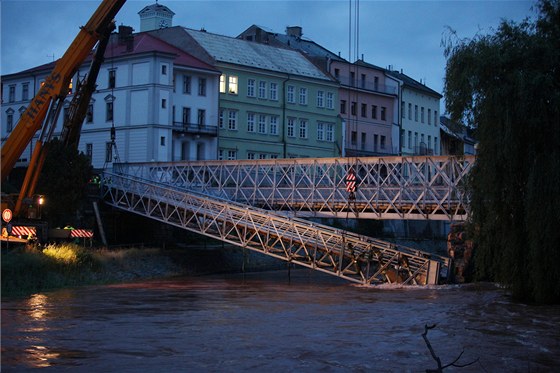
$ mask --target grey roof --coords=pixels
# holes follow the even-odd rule
[[[171,15],[175,15],[175,13],[165,6],[157,3],[157,0],[156,3],[145,7],[140,11],[139,10],[138,14],[142,14],[153,11],[167,12]]]
[[[189,29],[184,30],[190,35],[217,61],[290,74],[325,80],[332,80],[322,72],[312,63],[297,51],[261,44],[230,37],[209,33],[205,31],[197,31]]]
[[[391,76],[402,81],[404,85],[414,89],[418,90],[435,97],[439,99],[443,97],[441,94],[421,83],[403,73],[396,71],[386,70],[386,73]]]

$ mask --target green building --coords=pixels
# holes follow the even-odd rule
[[[325,74],[299,52],[289,49],[269,46],[235,38],[179,27],[172,27],[151,32],[157,37],[212,65],[222,73],[219,84],[219,110],[218,159],[259,159],[315,157],[339,157],[342,151],[342,126],[338,111],[338,83]]]

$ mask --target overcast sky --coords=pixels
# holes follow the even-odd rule
[[[519,22],[528,17],[535,17],[534,2],[513,0],[458,1],[454,0],[434,1],[387,1],[359,0],[358,47],[356,52],[355,23],[351,22],[350,10],[355,15],[356,1],[342,0],[290,1],[268,0],[241,1],[237,0],[221,1],[215,0],[199,1],[159,0],[160,4],[168,6],[175,14],[173,24],[197,29],[204,28],[209,32],[235,37],[251,25],[255,24],[284,34],[286,26],[302,26],[304,36],[347,59],[364,56],[366,62],[383,67],[391,66],[417,80],[425,81],[430,88],[442,93],[446,62],[441,42],[448,27],[454,29],[460,38],[471,38],[478,33],[486,34],[492,33],[503,19]],[[77,0],[56,1],[44,0],[1,0],[1,73],[6,75],[46,63],[61,57],[82,26],[88,21],[101,1]],[[129,25],[139,32],[139,11],[145,6],[155,3],[155,0],[128,0],[116,17],[117,24]]]

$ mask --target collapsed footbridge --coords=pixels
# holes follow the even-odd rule
[[[468,202],[462,188],[467,174],[475,158],[424,157],[418,158],[392,157],[379,158],[341,159],[292,159],[257,161],[214,161],[126,164],[116,164],[112,172],[103,174],[103,192],[106,203],[115,207],[246,248],[286,261],[327,273],[364,285],[372,285],[386,282],[423,285],[436,284],[446,277],[450,270],[451,259],[308,221],[301,217],[316,216],[370,218],[463,220],[468,212]],[[349,200],[348,172],[355,173],[357,188]]]

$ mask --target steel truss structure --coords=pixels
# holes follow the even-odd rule
[[[438,220],[458,221],[465,220],[468,214],[468,197],[464,190],[467,175],[476,160],[474,156],[457,157],[439,156],[408,157],[327,158],[311,159],[288,159],[186,162],[117,164],[113,167],[115,172],[187,190],[192,190],[269,210],[289,212],[292,216],[348,218]],[[356,190],[350,195],[346,188],[347,176],[351,171],[356,175]]]
[[[210,196],[120,174],[104,173],[102,182],[105,202],[115,207],[246,248],[289,262],[337,276],[356,283],[371,285],[387,282],[419,285],[436,284],[449,272],[449,259],[435,255],[381,241],[308,221]]]

